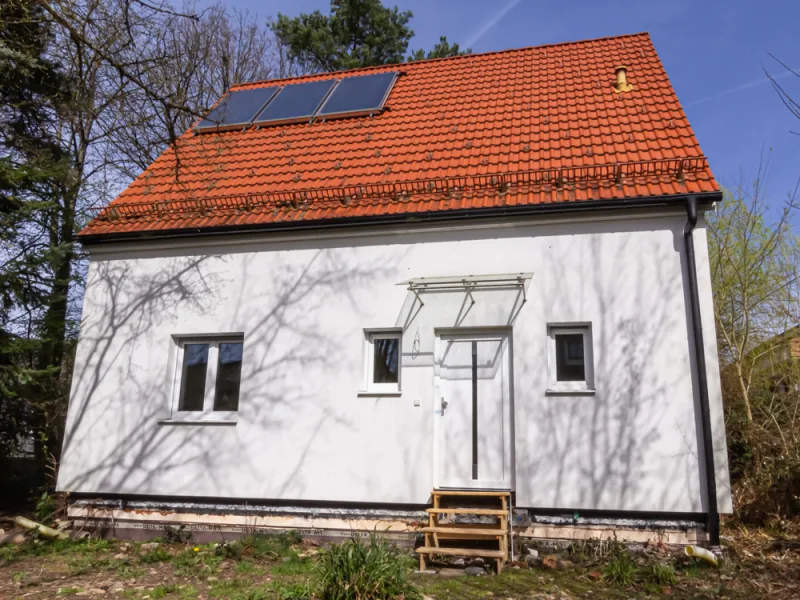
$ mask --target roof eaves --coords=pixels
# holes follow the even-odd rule
[[[412,213],[406,212],[387,214],[332,218],[316,220],[289,220],[269,223],[222,225],[197,228],[177,228],[94,234],[81,232],[77,237],[83,245],[169,238],[201,237],[228,234],[261,233],[337,229],[356,226],[382,225],[408,223],[460,221],[475,219],[486,219],[517,216],[538,216],[603,211],[626,210],[633,208],[650,208],[681,205],[692,195],[706,208],[722,200],[722,192],[691,193],[666,196],[649,196],[575,202],[560,202],[544,204],[528,204],[498,207],[455,209]]]

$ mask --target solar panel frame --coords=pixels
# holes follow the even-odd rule
[[[319,109],[327,100],[330,95],[337,86],[340,80],[331,78],[331,79],[320,80],[308,82],[300,82],[283,86],[278,93],[273,96],[272,100],[263,107],[253,118],[252,124],[258,126],[265,126],[283,124],[289,124],[301,122],[310,122],[314,117]],[[299,115],[289,117],[273,119],[261,119],[262,115],[281,101],[281,95],[288,90],[295,90],[299,89],[303,86],[324,84],[329,82],[329,86],[312,110]]]
[[[218,132],[229,131],[239,129],[243,129],[250,126],[253,120],[277,95],[282,87],[279,86],[230,91],[223,96],[218,103],[194,128],[195,133]],[[224,110],[227,100],[237,94],[242,94],[252,96],[256,96],[261,93],[264,97],[261,102],[257,104],[255,109],[247,109],[247,114],[251,114],[247,120],[239,118],[233,122],[217,122],[209,119],[218,111]],[[271,92],[267,96],[266,92]]]
[[[325,101],[319,108],[315,115],[315,119],[330,119],[361,116],[375,114],[383,111],[387,100],[393,89],[395,84],[401,73],[397,71],[393,71],[374,74],[343,78],[331,91]],[[392,76],[378,105],[374,107],[356,110],[338,111],[334,112],[324,113],[325,107],[334,96],[336,92],[342,85],[345,81],[359,79],[366,77],[382,76],[388,74]]]

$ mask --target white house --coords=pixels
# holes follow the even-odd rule
[[[252,526],[321,529],[383,526],[410,532],[435,490],[508,490],[520,530],[551,535],[565,513],[576,525],[636,528],[636,523],[695,524],[713,542],[718,538],[718,514],[732,512],[704,216],[722,196],[647,33],[234,86],[208,118],[186,133],[79,234],[90,261],[58,489],[70,493],[71,516],[113,522],[116,528],[156,529],[170,522],[223,531]]]

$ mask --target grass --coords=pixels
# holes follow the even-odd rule
[[[91,555],[89,556],[78,556],[69,558],[67,564],[70,576],[76,576],[97,571],[108,567],[111,562],[107,559],[100,559]]]
[[[310,598],[316,593],[315,586],[310,582],[304,581],[285,584],[279,582],[274,585],[274,589],[280,600],[305,600]]]
[[[291,555],[292,546],[296,545],[302,542],[302,538],[295,532],[276,535],[269,535],[251,534],[232,544],[225,545],[229,548],[226,552],[234,555],[238,554],[241,557],[266,558],[271,558],[276,560],[281,557]]]
[[[301,559],[294,556],[290,556],[277,563],[271,570],[272,573],[279,575],[298,575],[309,574],[313,572],[315,568],[315,564],[312,560],[306,559]]]
[[[170,560],[172,556],[164,547],[159,546],[143,554],[139,558],[140,562],[146,564],[150,564],[162,562]]]
[[[207,576],[215,574],[224,558],[214,553],[213,549],[194,546],[172,557],[172,562],[175,568],[176,574],[183,576],[190,576],[194,575]]]
[[[146,573],[144,569],[140,567],[132,565],[127,562],[120,562],[116,568],[115,571],[118,577],[125,579],[135,579],[143,577]]]
[[[639,573],[642,580],[645,584],[649,584],[661,586],[664,585],[674,585],[677,580],[675,570],[671,564],[663,563],[658,561],[654,561],[642,568]]]
[[[243,574],[262,575],[266,572],[265,568],[256,564],[250,559],[241,559],[236,562],[235,569],[238,574]]]
[[[408,581],[408,560],[391,544],[373,532],[366,541],[357,536],[338,545],[333,545],[319,553],[320,595],[323,600],[386,600],[401,597],[407,600],[418,597],[419,593]]]
[[[423,595],[464,600],[552,597],[592,598],[620,600],[630,597],[662,597],[668,593],[673,600],[719,597],[747,600],[763,596],[763,590],[771,586],[771,600],[787,600],[800,597],[800,561],[787,554],[774,554],[771,541],[732,554],[720,569],[711,568],[677,553],[673,556],[659,553],[632,554],[619,543],[590,544],[578,542],[556,553],[577,563],[572,569],[508,568],[500,576],[489,574],[479,577],[436,577],[412,574],[415,563],[409,551],[396,549],[378,536],[354,540],[315,551],[296,545],[296,537],[258,535],[227,544],[191,545],[164,542],[157,548],[141,556],[139,545],[108,542],[29,543],[13,547],[8,553],[12,561],[0,564],[0,598],[18,598],[34,593],[41,597],[74,597],[94,588],[109,586],[106,597],[113,598],[184,600],[199,598],[235,600],[378,600],[403,596],[406,600]]]
[[[32,557],[51,555],[67,556],[74,555],[82,557],[88,555],[95,555],[106,552],[111,546],[111,542],[105,539],[63,540],[46,540],[30,539],[24,543],[19,545],[12,544],[0,546],[0,565],[17,561]]]
[[[614,553],[602,570],[602,577],[604,581],[608,583],[625,587],[630,586],[634,582],[637,570],[636,566],[627,550],[622,550]]]
[[[611,593],[607,595],[604,589],[602,597],[598,592],[598,584],[576,576],[575,571],[547,571],[536,569],[507,569],[500,576],[443,578],[426,575],[414,576],[413,581],[423,594],[440,599],[450,598],[462,600],[478,600],[495,597],[500,599],[511,598],[581,597],[624,598],[628,597],[623,591],[616,588],[610,588]],[[565,590],[569,590],[569,596],[562,595]]]
[[[235,578],[227,580],[214,582],[209,589],[209,598],[232,600],[260,600],[262,597],[267,599],[269,587],[258,587],[253,590],[252,583],[246,579]]]
[[[153,600],[159,599],[180,591],[180,587],[176,584],[171,584],[169,585],[160,585],[148,591],[149,598]]]

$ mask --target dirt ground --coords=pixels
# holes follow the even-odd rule
[[[313,597],[319,576],[315,558],[320,549],[288,536],[257,536],[245,544],[209,545],[165,541],[149,545],[100,540],[54,542],[31,540],[23,544],[0,546],[0,600],[81,597],[101,598],[166,599],[298,600]],[[778,600],[800,598],[800,546],[796,535],[772,535],[762,530],[748,530],[740,526],[725,529],[726,558],[720,568],[710,567],[675,550],[656,546],[634,552],[614,550],[607,545],[574,544],[552,556],[543,548],[538,561],[531,559],[506,569],[501,575],[466,576],[461,569],[450,568],[437,575],[410,575],[422,598],[502,598],[506,599],[559,598],[770,598]],[[413,571],[414,559],[408,556],[409,572]]]

